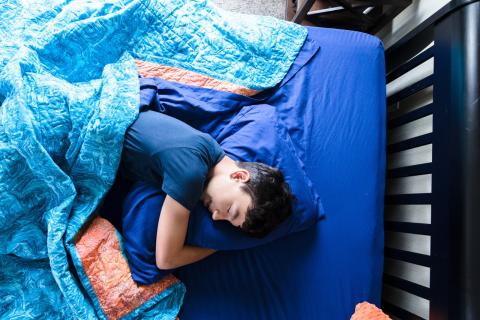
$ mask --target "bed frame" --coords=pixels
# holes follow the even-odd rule
[[[308,0],[286,0],[286,11],[285,16],[287,20],[308,25],[312,24],[316,26],[354,30],[374,34],[383,27],[404,9],[412,3],[412,0]]]
[[[385,202],[385,266],[382,308],[395,319],[480,319],[480,83],[479,53],[480,49],[480,1],[453,0],[405,36],[386,51],[387,84],[391,84],[415,68],[433,62],[433,73],[387,97],[387,104],[391,110],[387,124],[387,130],[390,141],[387,145],[387,180]],[[412,110],[401,110],[403,101],[433,89],[433,100]],[[430,150],[431,159],[409,162],[408,155]],[[409,137],[408,132],[415,127],[422,127],[422,123],[430,126],[430,130],[421,130],[419,135]]]

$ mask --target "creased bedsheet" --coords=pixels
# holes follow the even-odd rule
[[[270,18],[228,14],[212,6],[206,1],[139,1],[40,1],[0,0],[0,145],[0,318],[94,319],[106,317],[91,294],[90,286],[74,239],[95,214],[95,210],[112,183],[118,166],[125,130],[137,117],[139,96],[137,66],[139,62],[175,67],[253,90],[262,90],[273,86],[283,79],[305,39],[306,30],[298,26]],[[136,310],[123,318],[150,317],[169,319],[175,317],[183,299],[184,285],[176,281],[162,299],[149,302],[145,314]]]

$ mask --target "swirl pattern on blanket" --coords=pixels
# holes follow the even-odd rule
[[[119,163],[125,131],[137,116],[139,97],[138,71],[134,59],[177,68],[253,90],[262,90],[274,86],[283,79],[304,42],[307,32],[303,27],[271,18],[230,14],[215,7],[205,0],[122,0],[100,1],[68,0],[6,0],[0,6],[0,198],[0,309],[4,318],[94,319],[106,317],[95,298],[89,292],[90,285],[81,260],[77,255],[74,238],[83,226],[90,220],[113,182]],[[146,316],[169,319],[175,317],[182,303],[182,295],[178,294],[172,303],[150,300],[126,316],[132,318]]]

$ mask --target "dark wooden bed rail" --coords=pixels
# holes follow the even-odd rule
[[[480,1],[464,1],[450,2],[385,51],[388,84],[433,57],[434,73],[388,97],[387,104],[391,106],[433,85],[433,102],[402,115],[388,120],[387,129],[391,132],[409,123],[429,116],[433,117],[432,132],[387,145],[387,157],[399,152],[432,144],[432,162],[387,169],[387,193],[385,197],[385,207],[404,205],[426,205],[431,207],[431,223],[416,223],[385,220],[385,260],[422,270],[429,267],[429,285],[422,285],[384,272],[384,291],[382,307],[388,314],[401,319],[480,319],[480,111],[479,107],[480,91],[479,79],[480,75],[479,59],[480,43]],[[388,182],[397,179],[431,174],[431,192],[403,194],[388,194]],[[425,239],[431,243],[428,252],[410,251],[408,242],[416,239]],[[404,302],[409,299],[422,302],[420,306],[412,307],[412,303]]]

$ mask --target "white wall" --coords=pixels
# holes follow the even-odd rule
[[[430,16],[450,1],[451,0],[413,0],[411,5],[408,7],[381,30],[377,34],[383,41],[386,49],[389,47],[403,36],[413,29],[419,24]]]

